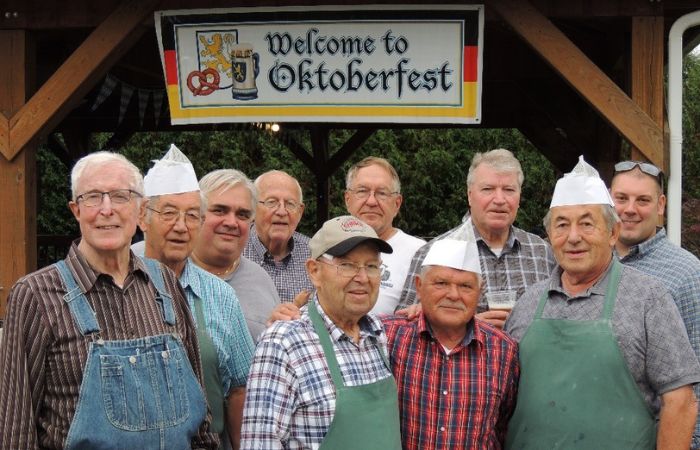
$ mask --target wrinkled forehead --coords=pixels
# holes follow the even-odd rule
[[[107,191],[117,189],[135,189],[132,172],[122,164],[115,162],[88,165],[83,171],[80,177],[77,181],[77,192],[85,192],[94,190]]]
[[[149,198],[149,203],[151,207],[164,208],[170,207],[184,210],[189,209],[199,209],[201,206],[201,197],[199,191],[188,192],[175,194],[167,194]]]

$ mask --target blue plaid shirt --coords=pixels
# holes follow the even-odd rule
[[[251,226],[249,239],[242,255],[259,265],[270,275],[278,292],[281,302],[291,302],[302,289],[311,292],[315,289],[308,276],[305,266],[306,259],[310,258],[309,237],[295,231],[289,241],[291,251],[282,261],[276,262],[258,237],[255,226]]]
[[[263,449],[270,450],[294,448],[318,448],[332,422],[335,410],[336,392],[323,350],[308,313],[308,308],[303,307],[300,320],[276,322],[264,332],[257,345],[247,387],[242,426],[241,449]],[[345,386],[355,386],[373,383],[391,376],[378,349],[377,343],[386,354],[386,338],[380,321],[372,315],[366,315],[360,321],[360,341],[356,343],[326,315],[314,294],[316,305],[330,336]]]
[[[194,303],[197,298],[203,299],[203,310],[207,331],[213,341],[219,361],[219,374],[222,381],[224,395],[228,393],[231,387],[245,386],[252,361],[254,349],[254,344],[246,324],[241,307],[234,291],[226,282],[198,267],[188,259],[179,281],[185,293],[191,311],[194,317],[195,307]]]
[[[666,286],[674,300],[686,328],[691,345],[696,355],[700,360],[700,261],[694,255],[669,241],[664,228],[659,228],[655,236],[646,241],[632,247],[627,255],[620,259],[621,262],[656,278]],[[693,440],[693,449],[700,448],[700,415],[696,424]],[[700,385],[695,385],[695,394],[700,400]]]

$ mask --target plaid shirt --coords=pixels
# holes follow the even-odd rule
[[[520,297],[528,286],[549,277],[556,264],[551,248],[548,243],[538,236],[512,226],[509,235],[500,256],[495,255],[481,236],[477,229],[473,227],[480,258],[482,276],[485,282],[485,288],[479,300],[478,313],[488,310],[486,299],[483,293],[511,290],[516,292],[516,298]],[[450,238],[459,240],[465,229],[472,222],[465,220],[462,224],[435,238],[417,250],[413,258],[403,289],[397,310],[401,309],[418,302],[415,287],[415,276],[420,273],[421,265],[433,243],[441,239]]]
[[[630,248],[630,253],[619,260],[624,264],[635,268],[647,274],[655,277],[667,287],[679,311],[687,331],[690,342],[696,355],[700,360],[700,261],[693,254],[672,243],[667,239],[665,229],[659,228],[655,236],[646,241]],[[693,448],[700,448],[700,415],[696,424],[693,440]],[[700,385],[695,385],[696,396],[700,399]]]
[[[383,320],[387,335],[391,364],[398,386],[401,417],[401,431],[403,448],[420,450],[427,449],[501,449],[504,441],[508,421],[513,412],[519,376],[517,344],[506,334],[484,322],[475,319],[467,325],[468,331],[462,343],[447,354],[442,346],[433,336],[429,325],[422,313],[417,320],[408,321],[400,317],[388,317]]]
[[[334,417],[336,393],[322,347],[309,317],[308,310],[304,306],[300,320],[291,321],[278,321],[265,331],[258,343],[249,375],[243,417],[241,449],[318,448],[326,434]],[[379,320],[368,314],[360,320],[360,340],[357,344],[330,320],[314,296],[314,301],[330,335],[343,379],[346,386],[357,386],[376,382],[392,375],[385,365],[377,344],[386,352],[386,338]]]
[[[214,344],[218,358],[218,369],[222,384],[224,394],[228,393],[231,387],[245,386],[253,355],[254,344],[244,318],[240,304],[233,289],[226,282],[195,265],[192,261],[188,259],[179,281],[184,291],[191,311],[194,317],[196,299],[201,299],[206,329]],[[197,327],[196,316],[193,321]]]
[[[291,251],[282,261],[276,262],[273,257],[259,239],[255,226],[251,226],[249,239],[244,250],[243,255],[262,267],[271,277],[278,292],[281,302],[291,302],[298,293],[303,290],[311,292],[315,289],[306,273],[305,262],[310,256],[310,250],[308,245],[309,237],[295,231],[289,241]]]

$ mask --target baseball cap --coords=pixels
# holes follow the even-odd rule
[[[373,228],[368,225],[356,217],[347,215],[348,216],[340,216],[326,221],[323,225],[314,235],[309,242],[312,258],[316,259],[325,253],[335,256],[341,256],[346,254],[362,243],[370,242],[375,244],[380,252],[387,253],[393,253],[392,247],[385,241],[379,238]]]

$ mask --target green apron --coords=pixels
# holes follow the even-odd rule
[[[401,449],[397,386],[392,375],[374,383],[351,387],[345,387],[329,333],[315,305],[315,301],[310,301],[308,308],[310,318],[321,343],[336,391],[336,400],[334,416],[328,431],[321,444],[319,450],[349,450],[353,449],[372,450],[397,450]],[[390,370],[389,361],[379,345],[377,345],[386,366]]]
[[[540,318],[548,297],[547,289],[542,295],[532,323],[521,340],[519,348],[521,371],[516,408],[509,424],[505,449],[654,449],[656,444],[655,420],[628,369],[613,333],[612,318],[622,265],[614,260],[607,288],[604,308],[600,319],[589,321]]]
[[[197,331],[203,375],[203,379],[207,400],[212,416],[212,430],[221,436],[224,430],[224,401],[225,397],[218,369],[218,356],[212,339],[206,330],[206,324],[203,312],[202,301],[199,297],[194,300],[197,326]]]

